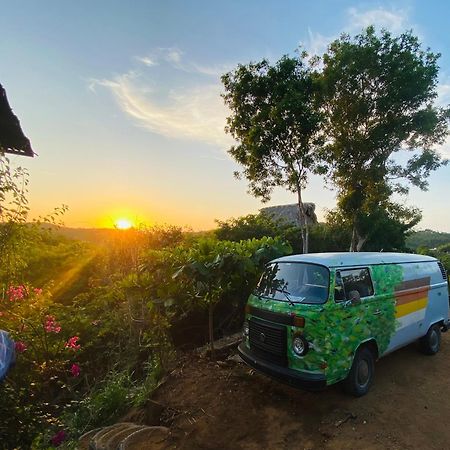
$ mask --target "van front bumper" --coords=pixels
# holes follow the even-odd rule
[[[251,367],[277,380],[290,385],[296,387],[311,391],[323,390],[326,386],[326,377],[321,374],[313,374],[276,365],[256,357],[252,354],[251,350],[247,348],[245,344],[241,343],[238,348],[238,352],[241,358]]]

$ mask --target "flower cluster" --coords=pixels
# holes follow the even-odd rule
[[[61,327],[59,323],[57,323],[55,317],[51,315],[47,315],[49,316],[46,316],[46,321],[44,325],[44,328],[47,333],[58,333],[61,331]]]
[[[63,443],[67,438],[67,434],[66,433],[64,430],[62,430],[57,433],[51,438],[51,444],[56,447]]]
[[[65,345],[65,347],[71,350],[75,350],[73,351],[79,350],[81,346],[78,343],[79,338],[78,336],[74,336],[70,338],[69,338]]]
[[[71,371],[72,376],[77,377],[80,375],[80,366],[77,364],[72,364],[70,371]]]
[[[6,293],[10,301],[16,301],[24,299],[27,293],[25,286],[21,285],[17,286],[11,286],[7,289]]]
[[[15,351],[18,353],[23,353],[26,349],[27,351],[27,346],[24,342],[20,341],[16,341],[18,342],[15,342]]]

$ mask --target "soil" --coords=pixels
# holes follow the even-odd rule
[[[425,356],[419,352],[415,343],[381,359],[376,365],[375,381],[369,393],[362,398],[354,398],[345,394],[339,384],[315,393],[295,389],[272,380],[254,371],[244,364],[232,361],[212,361],[192,354],[181,359],[165,383],[156,391],[154,399],[166,406],[160,423],[171,428],[169,448],[186,449],[419,449],[450,449],[450,338],[450,332],[443,335],[441,352],[434,356]]]

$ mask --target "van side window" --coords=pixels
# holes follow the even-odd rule
[[[355,291],[359,292],[361,298],[372,296],[374,292],[373,286],[368,268],[362,268],[360,269],[353,269],[343,270],[337,273],[336,278],[338,277],[338,273],[342,280],[346,300],[350,300],[350,295],[351,291]]]

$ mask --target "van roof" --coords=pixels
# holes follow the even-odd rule
[[[329,267],[353,266],[401,263],[426,262],[437,261],[437,259],[429,256],[415,254],[399,253],[367,252],[338,252],[334,253],[318,253],[300,254],[287,256],[276,259],[271,262],[301,262],[318,264]]]

